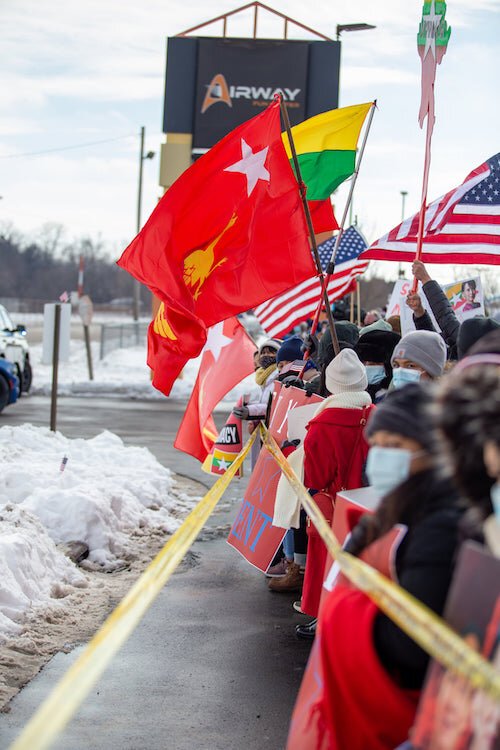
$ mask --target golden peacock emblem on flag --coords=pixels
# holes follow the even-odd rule
[[[237,219],[236,214],[233,214],[227,225],[217,237],[204,249],[198,249],[189,254],[184,260],[184,265],[183,280],[187,287],[192,291],[194,300],[197,300],[201,293],[203,286],[211,274],[220,266],[227,261],[227,257],[217,260],[216,256],[217,246],[224,234],[233,226]]]
[[[174,332],[167,319],[166,312],[166,308],[163,302],[160,305],[153,324],[153,329],[156,333],[164,338],[167,338],[173,341],[177,340],[177,337]]]

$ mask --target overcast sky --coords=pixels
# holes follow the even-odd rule
[[[237,0],[144,0],[134,3],[112,0],[2,0],[0,4],[1,41],[0,59],[0,223],[10,222],[23,234],[35,237],[45,222],[64,224],[68,239],[85,235],[103,238],[116,257],[135,235],[140,126],[146,126],[146,148],[157,152],[155,159],[144,162],[143,221],[148,217],[158,197],[159,145],[161,140],[166,38],[238,6]],[[282,0],[272,7],[334,38],[336,25],[361,21],[374,24],[377,30],[343,34],[340,106],[378,99],[378,106],[355,196],[354,209],[370,242],[401,221],[401,190],[408,190],[407,215],[418,208],[425,138],[417,123],[420,89],[420,61],[416,47],[416,36],[422,8],[421,0],[317,0],[313,3]],[[447,19],[453,34],[436,79],[436,112],[429,200],[460,184],[469,171],[500,150],[498,78],[500,67],[500,0],[448,0]],[[228,22],[230,36],[251,35],[253,19],[249,12]],[[260,13],[259,36],[282,36],[282,22]],[[342,210],[346,191],[341,189],[335,199],[337,214]],[[103,140],[110,142],[65,150],[55,150]],[[213,34],[221,34],[221,24],[212,27]],[[48,154],[23,156],[52,149]]]

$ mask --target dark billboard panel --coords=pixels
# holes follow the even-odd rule
[[[173,37],[168,40],[163,129],[165,133],[192,135],[193,157],[207,150],[230,131],[256,114],[271,102],[276,91],[283,93],[292,125],[325,111],[338,107],[339,89],[340,41],[309,41],[190,37]]]
[[[307,42],[287,42],[279,40],[267,40],[213,38],[199,40],[193,148],[208,149],[231,130],[258,113],[272,101],[276,92],[282,93],[287,104],[291,123],[296,124],[305,118],[309,47]]]

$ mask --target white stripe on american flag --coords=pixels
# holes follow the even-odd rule
[[[439,203],[442,207],[436,217],[435,220],[429,228],[431,232],[436,231],[440,226],[447,213],[452,207],[456,203],[472,188],[484,179],[485,175],[491,171],[487,168],[465,182],[455,190],[451,191],[445,195],[443,199],[440,199]]]
[[[464,205],[456,206],[452,216],[457,216],[461,214],[466,215],[479,215],[492,216],[490,215],[500,216],[500,206],[489,206],[486,213],[483,206],[475,205],[471,205]]]

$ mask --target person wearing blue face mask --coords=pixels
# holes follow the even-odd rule
[[[370,447],[366,467],[367,478],[382,499],[374,514],[365,513],[353,529],[344,549],[374,567],[440,615],[443,611],[461,538],[458,530],[466,508],[449,477],[441,475],[436,465],[437,451],[434,426],[429,407],[432,401],[430,384],[415,383],[390,393],[371,413],[365,432]],[[393,622],[363,593],[341,578],[324,599],[319,617],[317,642],[305,675],[314,684],[309,705],[300,704],[300,711],[294,715],[295,726],[318,727],[319,736],[328,738],[322,746],[335,748],[392,750],[405,740],[412,725],[429,658],[425,652]],[[299,746],[290,744],[288,750],[299,750]],[[319,743],[300,747],[320,747]]]
[[[444,372],[447,356],[446,344],[441,336],[435,332],[427,331],[412,331],[403,336],[395,347],[391,359],[391,363],[393,370],[392,387],[398,389],[410,383],[428,380],[433,380],[440,377]]]

